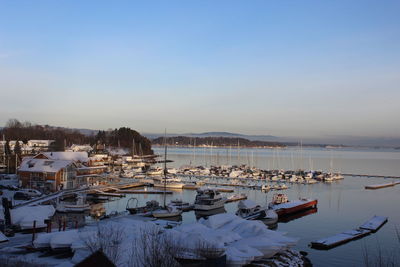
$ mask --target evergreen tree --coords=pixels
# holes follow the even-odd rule
[[[19,143],[19,140],[17,140],[15,145],[14,148],[14,153],[19,156],[20,156],[22,152],[21,147]]]

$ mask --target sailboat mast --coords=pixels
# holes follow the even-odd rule
[[[164,209],[166,206],[166,186],[167,170],[166,164],[167,160],[167,151],[166,134],[166,130],[165,128],[164,144],[165,144],[164,161],[164,186],[163,199]]]

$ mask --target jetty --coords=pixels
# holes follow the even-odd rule
[[[373,185],[369,185],[365,186],[365,190],[366,189],[374,190],[388,187],[392,187],[398,184],[400,184],[400,182],[392,182],[390,183],[381,184]]]
[[[381,228],[388,220],[388,218],[383,216],[375,216],[367,221],[357,229],[350,230],[334,235],[330,237],[321,239],[310,243],[311,247],[317,249],[330,249],[337,246],[344,244],[350,241],[358,239],[375,232]]]

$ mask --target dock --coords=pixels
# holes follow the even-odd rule
[[[349,230],[339,234],[326,238],[321,239],[310,243],[312,248],[321,249],[329,249],[343,244],[356,239],[361,238],[365,236],[370,234],[372,232],[369,230],[360,229],[357,229],[353,230]]]
[[[362,225],[359,227],[362,229],[369,230],[373,232],[375,232],[381,228],[388,220],[388,217],[380,216],[376,216],[376,215]]]
[[[116,191],[119,193],[126,194],[165,194],[173,194],[173,192],[171,191],[153,190],[131,190],[125,189],[127,190],[120,190]]]
[[[383,216],[378,216],[374,215],[371,219],[367,221],[363,224],[357,229],[351,230],[346,231],[342,233],[334,235],[330,237],[311,242],[311,247],[317,249],[329,249],[346,243],[350,241],[358,239],[375,232],[381,228],[388,220],[388,218]]]
[[[365,186],[365,190],[366,189],[374,190],[388,187],[392,187],[398,184],[400,184],[400,182],[392,182],[390,183],[381,184],[373,185],[369,185]]]

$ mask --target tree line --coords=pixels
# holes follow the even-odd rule
[[[285,147],[285,145],[281,143],[277,142],[263,141],[253,141],[243,138],[221,137],[195,137],[178,136],[174,137],[166,137],[168,138],[160,137],[152,140],[152,143],[158,145],[162,145],[166,144],[170,146],[172,145],[177,146],[203,146],[208,145],[226,147],[230,146],[233,147],[241,146],[242,147]]]
[[[133,139],[135,143],[136,154],[141,153],[144,155],[153,154],[150,140],[140,134],[136,131],[126,127],[122,127],[118,129],[105,131],[98,131],[97,134],[85,135],[77,130],[60,127],[56,127],[47,125],[41,125],[33,124],[30,122],[21,122],[16,119],[10,119],[6,124],[4,128],[0,129],[0,138],[4,138],[8,141],[12,140],[21,141],[26,144],[30,140],[55,140],[48,149],[50,151],[65,151],[65,146],[69,146],[73,144],[83,145],[84,144],[89,144],[93,146],[96,144],[103,144],[107,146],[126,148],[132,153],[133,147]],[[10,151],[8,143],[5,148],[8,154],[12,154],[16,151]],[[18,143],[17,153],[21,149]]]

